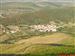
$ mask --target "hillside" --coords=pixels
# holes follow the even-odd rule
[[[12,2],[10,3],[4,3],[0,5],[2,5],[0,11],[1,9],[2,16],[5,18],[0,17],[0,24],[8,25],[13,24],[17,24],[15,25],[20,24],[44,24],[49,23],[49,21],[61,22],[61,21],[65,23],[70,22],[74,22],[75,21],[74,14],[73,15],[74,11],[74,7],[70,6],[72,7],[68,7],[67,4],[65,8],[65,6],[61,6],[63,5],[59,3],[59,6],[58,3],[43,2],[38,3],[34,3],[28,2],[25,3],[21,2],[23,3],[19,2],[18,3],[16,2]]]
[[[45,2],[46,1],[42,2],[37,2],[33,0],[33,1],[34,2],[20,2],[20,0],[19,1],[18,3],[17,0],[13,0],[12,2],[0,2],[0,55],[3,54],[15,54],[12,56],[16,55],[27,56],[48,56],[46,55],[51,56],[55,56],[59,54],[75,54],[75,13],[74,15],[75,11],[75,6],[70,2]],[[32,0],[24,0],[27,1],[32,1]],[[3,1],[5,0],[1,0]],[[42,0],[40,0],[42,1],[44,0]]]
[[[61,21],[65,23],[68,23],[68,22],[74,22],[75,20],[74,16],[73,16],[73,11],[72,8],[63,8],[63,9],[46,9],[46,8],[43,9],[39,11],[33,13],[22,13],[22,14],[19,14],[17,13],[13,15],[13,13],[9,14],[9,15],[5,15],[5,18],[0,18],[0,20],[1,21],[0,24],[7,24],[8,25],[8,23],[9,23],[9,26],[10,24],[39,24],[40,23],[41,24],[49,23],[49,21],[61,22]],[[9,22],[7,23],[7,22]],[[67,18],[67,19],[66,19]],[[8,19],[9,19],[9,20]],[[44,19],[44,20],[43,20]],[[7,21],[8,20],[8,21]]]
[[[73,43],[75,42],[73,40],[75,40],[75,38],[70,36],[71,36],[63,33],[55,33],[51,35],[45,35],[45,36],[35,36],[29,39],[26,39],[24,40],[25,39],[21,40],[15,43],[15,44],[8,44],[6,45],[6,44],[0,44],[0,48],[1,48],[0,53],[10,53],[11,54],[12,53],[12,54],[31,54],[32,55],[35,52],[35,54],[38,54],[38,52],[40,52],[39,55],[42,54],[43,56],[44,54],[51,54],[51,53],[54,53],[55,54],[55,53],[58,54],[58,53],[61,53],[61,52],[64,53],[65,51],[66,53],[74,53],[75,48],[73,48]],[[44,47],[48,47],[48,49]],[[64,48],[67,48],[66,50]],[[43,51],[46,53],[43,53]],[[51,50],[53,49],[54,51]],[[62,36],[61,38],[60,36]],[[65,44],[64,42],[66,42]],[[62,50],[63,48],[64,50]],[[31,50],[33,51],[31,52]],[[35,51],[36,49],[37,51]],[[57,52],[55,50],[57,50]],[[72,50],[72,51],[69,51]],[[51,49],[51,48],[53,48]],[[43,49],[45,49],[43,50]],[[55,37],[56,36],[56,37]],[[67,41],[66,41],[67,40]],[[6,48],[5,48],[6,47]],[[37,48],[36,48],[37,47]],[[48,50],[49,49],[49,50]],[[39,50],[40,50],[40,51]],[[47,51],[48,50],[48,51]],[[66,51],[67,51],[67,52]]]

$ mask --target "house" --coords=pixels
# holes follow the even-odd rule
[[[45,25],[33,25],[29,26],[31,27],[31,30],[35,31],[36,30],[40,32],[52,32],[50,31],[55,32],[57,31],[57,26],[53,24],[49,25],[51,24],[47,24]]]
[[[1,23],[0,25],[0,34],[4,33],[5,32],[5,28]]]
[[[3,16],[4,15],[0,13],[0,17],[2,18],[6,18]]]
[[[13,33],[20,32],[20,28],[18,26],[12,25],[11,25],[7,26],[7,27],[11,33]]]

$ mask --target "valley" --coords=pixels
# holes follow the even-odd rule
[[[73,3],[69,2],[52,2],[48,1],[38,2],[35,1],[31,2],[0,2],[0,55],[3,54],[8,54],[6,55],[12,54],[16,55],[29,56],[57,56],[59,54],[75,54],[75,13],[74,15],[75,11],[75,5],[74,7]]]

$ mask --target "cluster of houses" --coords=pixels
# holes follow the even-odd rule
[[[5,18],[1,12],[0,14],[0,18]]]
[[[20,28],[19,27],[14,25],[10,25],[5,27],[4,25],[0,24],[0,33],[15,33],[20,31]]]
[[[13,33],[20,32],[20,28],[18,26],[12,25],[11,25],[7,26],[7,27],[11,33]],[[7,33],[9,33],[8,30]]]
[[[3,34],[5,31],[5,29],[3,25],[0,25],[0,34]]]
[[[48,24],[44,25],[33,25],[29,26],[32,28],[32,31],[36,31],[36,30],[40,32],[56,32],[57,30],[57,26],[52,24],[50,25],[51,24]]]
[[[31,25],[26,27],[31,27],[29,29],[29,30],[33,31],[36,32],[34,31],[45,32],[56,32],[57,30],[57,26],[53,24],[47,24],[43,25]],[[14,25],[9,25],[5,27],[6,26],[0,25],[0,33],[4,33],[2,32],[9,33],[14,33],[22,31],[21,28],[21,27]],[[23,26],[25,27],[27,26]]]

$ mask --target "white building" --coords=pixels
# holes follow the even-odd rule
[[[1,13],[0,16],[1,18],[5,18]]]
[[[46,24],[48,25],[34,25],[30,26],[34,32],[36,30],[42,32],[52,32],[50,31],[55,32],[57,31],[57,29],[56,25],[52,25]]]
[[[20,28],[17,26],[9,25],[11,26],[6,26],[8,27],[10,32],[13,33],[20,32]]]
[[[5,32],[5,28],[1,23],[0,25],[0,34],[4,33]]]

